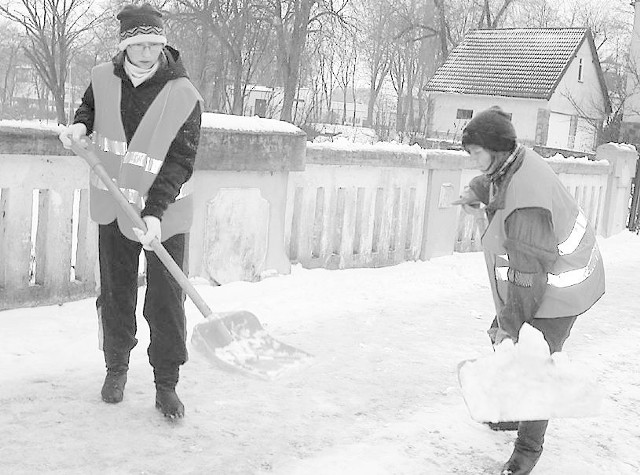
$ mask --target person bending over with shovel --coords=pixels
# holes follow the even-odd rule
[[[184,417],[184,406],[175,391],[179,376],[179,367],[187,361],[184,297],[182,289],[152,251],[149,243],[158,238],[176,262],[184,269],[186,239],[192,220],[191,177],[200,136],[201,116],[201,96],[189,80],[178,51],[166,45],[161,12],[147,3],[140,6],[126,5],[117,16],[120,23],[119,52],[111,61],[94,67],[91,72],[91,81],[75,114],[74,123],[63,130],[59,137],[65,148],[89,134],[102,164],[141,216],[147,229],[137,229],[120,208],[106,187],[92,173],[90,206],[92,219],[99,224],[100,291],[97,303],[104,355],[107,371],[101,394],[106,403],[122,402],[131,351],[136,345],[136,311],[139,254],[145,248],[147,285],[143,314],[150,327],[149,361],[153,368],[156,391],[156,407],[168,418]]]
[[[520,329],[526,321],[542,333],[552,353],[560,351],[577,317],[589,309],[604,294],[604,270],[594,231],[583,212],[552,169],[536,152],[517,143],[516,133],[509,116],[497,106],[476,114],[463,131],[462,143],[466,151],[476,160],[483,174],[473,179],[457,202],[469,213],[485,213],[489,223],[481,241],[484,252],[497,315],[488,332],[494,346],[506,338],[517,341]],[[501,471],[502,475],[529,475],[541,455],[548,420],[516,422],[517,436],[513,452]]]

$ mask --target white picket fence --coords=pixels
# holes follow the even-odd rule
[[[452,253],[478,250],[482,225],[450,204],[475,172],[474,165],[465,153],[407,148],[393,149],[315,144],[308,144],[300,153],[306,154],[306,166],[302,167],[303,155],[288,171],[278,164],[271,172],[262,168],[230,170],[231,159],[225,165],[225,171],[197,170],[197,210],[210,210],[218,189],[261,190],[259,195],[269,203],[268,248],[264,264],[252,270],[259,277],[273,262],[300,263],[306,267],[341,268],[387,266],[410,260],[423,260]],[[88,215],[89,167],[78,157],[38,154],[0,153],[0,309],[57,303],[94,295],[97,252],[97,228]],[[608,236],[625,228],[631,182],[637,157],[634,148],[607,145],[598,150],[598,161],[568,160],[550,163],[579,202],[600,235]],[[215,242],[203,238],[209,223],[197,215],[190,243],[192,277],[198,275]],[[255,135],[245,139],[252,144],[257,140]]]
[[[88,168],[81,160],[74,157],[53,157],[22,155],[0,155],[0,309],[29,305],[59,302],[77,299],[95,291],[95,268],[97,257],[96,235],[97,226],[89,220],[88,205]]]

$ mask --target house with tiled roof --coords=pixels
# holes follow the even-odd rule
[[[510,114],[520,140],[529,145],[539,145],[554,148],[590,152],[595,148],[598,129],[611,109],[606,86],[591,32],[586,28],[513,28],[501,29],[473,30],[467,34],[429,81],[425,88],[428,94],[427,132],[428,137],[458,141],[464,127],[474,114],[494,105],[499,105]]]
[[[640,2],[633,2],[634,12],[634,22],[630,45],[629,58],[630,67],[627,72],[627,91],[628,95],[624,103],[624,113],[622,127],[622,140],[627,143],[634,144],[638,147],[640,143],[640,81],[638,75],[638,70],[640,67]]]

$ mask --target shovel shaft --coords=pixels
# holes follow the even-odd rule
[[[71,148],[74,153],[82,158],[88,163],[92,170],[101,180],[108,189],[121,208],[139,229],[146,231],[146,226],[143,220],[126,198],[116,184],[111,178],[97,156],[91,148],[84,148],[79,143],[72,140],[72,144]],[[212,317],[213,312],[188,279],[182,270],[168,252],[161,242],[156,238],[150,244],[153,250],[160,260],[193,302],[204,317],[207,318]],[[229,342],[232,340],[232,336],[227,331]]]

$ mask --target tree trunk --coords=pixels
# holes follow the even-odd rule
[[[63,125],[67,123],[66,119],[65,96],[64,89],[62,92],[58,91],[54,96],[57,123]]]
[[[342,93],[343,99],[343,109],[342,120],[341,122],[344,126],[347,122],[347,91],[346,86],[343,86],[343,95]]]
[[[231,111],[232,115],[243,115],[244,92],[242,85],[242,71],[240,67],[235,67],[233,86],[233,95]]]
[[[357,113],[357,103],[356,96],[355,75],[355,62],[354,65],[353,76],[353,81],[351,82],[352,90],[353,104],[352,125],[356,127]]]
[[[374,84],[371,82],[369,90],[369,98],[367,106],[367,120],[369,127],[373,126],[374,107],[377,100],[378,93]]]
[[[308,27],[312,6],[316,4],[316,0],[296,0],[296,11],[292,20],[293,24],[289,38],[285,32],[285,26],[282,22],[281,3],[277,2],[276,12],[277,11],[278,60],[282,74],[283,84],[284,88],[282,108],[280,120],[289,122],[293,122],[293,116],[292,111],[298,85],[300,64],[301,55],[306,43],[308,32]]]
[[[397,103],[396,126],[396,132],[400,133],[405,130],[404,124],[405,126],[405,114],[403,108],[403,96],[400,90],[398,94]]]
[[[284,86],[282,108],[280,120],[288,122],[292,122],[292,112],[298,78],[293,75],[287,73],[284,79]]]
[[[446,18],[444,5],[443,0],[434,0],[434,2],[438,11],[438,17],[440,46],[440,50],[442,57],[443,62],[447,58],[448,54],[448,24]]]

